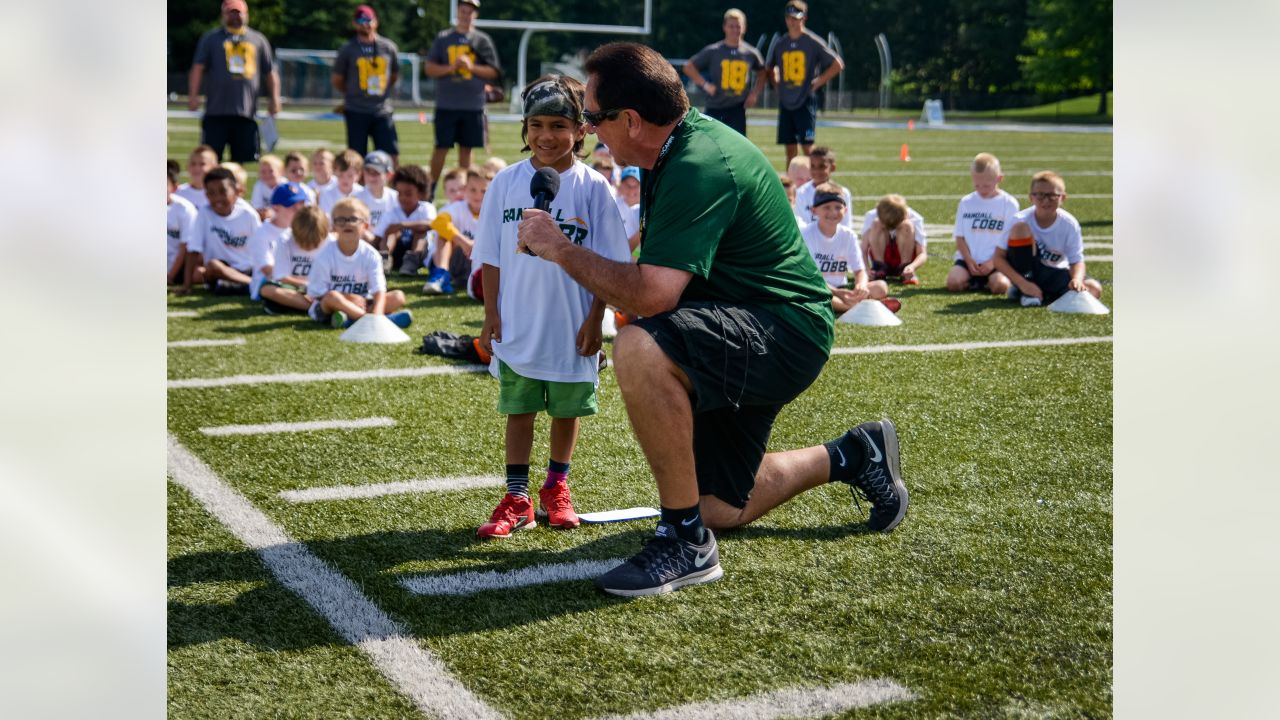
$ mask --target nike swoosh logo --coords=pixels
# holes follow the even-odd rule
[[[696,516],[695,518],[689,518],[685,520],[681,521],[682,526],[688,526],[697,520]]]
[[[839,467],[845,467],[846,463],[845,457],[841,449],[838,446],[835,448],[839,457],[839,464],[838,462]]]
[[[705,555],[700,552],[695,556],[694,566],[697,568],[701,568],[708,562],[711,557],[711,551],[708,551]]]
[[[872,455],[868,460],[872,463],[878,463],[882,461],[883,457],[879,449],[872,440],[869,444],[871,449]]]

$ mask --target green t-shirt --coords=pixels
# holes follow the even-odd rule
[[[691,109],[674,131],[668,147],[653,169],[643,173],[641,240],[639,263],[670,267],[694,274],[681,297],[682,301],[714,300],[762,306],[829,353],[833,341],[834,323],[830,292],[804,242],[778,176],[761,151],[741,134]]]

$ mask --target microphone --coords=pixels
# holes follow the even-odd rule
[[[543,211],[549,211],[551,202],[557,195],[560,184],[560,175],[552,167],[544,166],[536,171],[530,182],[530,192],[534,202],[534,208]],[[527,246],[525,250],[528,254],[535,255]]]

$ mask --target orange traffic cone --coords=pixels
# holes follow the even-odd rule
[[[426,124],[427,121],[425,112],[420,112],[418,115],[418,120],[420,124]]]
[[[908,144],[905,143],[901,145],[900,152],[900,160],[904,162],[910,162],[911,158],[909,152]]]
[[[914,119],[908,119],[907,124],[907,128],[909,131],[913,131],[915,126],[915,122]]]

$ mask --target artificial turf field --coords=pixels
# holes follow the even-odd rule
[[[880,679],[902,689],[899,700],[855,709],[836,703],[822,711],[783,702],[776,711],[804,717],[1104,717],[1112,711],[1112,316],[1062,315],[977,294],[948,295],[942,287],[952,250],[949,229],[931,230],[930,259],[922,268],[922,286],[893,291],[903,302],[900,328],[837,325],[836,348],[1097,337],[1084,344],[833,355],[820,379],[780,415],[769,448],[790,450],[830,439],[859,421],[890,416],[899,428],[911,508],[901,527],[889,535],[866,533],[845,485],[828,486],[803,495],[745,529],[719,534],[724,579],[673,594],[630,601],[598,594],[585,579],[443,596],[413,594],[402,580],[629,557],[654,530],[650,520],[554,531],[541,527],[495,543],[473,537],[502,493],[497,487],[299,503],[279,496],[282,491],[460,476],[501,476],[504,420],[496,412],[497,383],[475,372],[375,379],[187,387],[171,382],[167,406],[170,437],[402,627],[411,644],[443,664],[435,679],[456,678],[433,695],[440,708],[463,686],[486,712],[513,718],[592,718],[681,708],[687,717],[729,717],[733,701],[785,689],[841,688]],[[176,481],[168,484],[168,713],[180,718],[412,718],[433,704],[398,685],[331,625],[333,615],[359,617],[360,610],[330,605],[325,616],[271,573],[271,552],[248,547]],[[1066,177],[1069,209],[1084,227],[1090,275],[1104,281],[1103,303],[1112,308],[1112,135],[819,128],[818,142],[837,151],[837,181],[851,188],[859,216],[883,193],[900,192],[930,225],[951,225],[958,197],[970,191],[967,162],[981,150],[1001,157],[1007,189],[1026,206],[1029,177],[1044,168]],[[414,343],[388,346],[340,344],[336,332],[295,318],[267,316],[245,298],[170,297],[168,327],[169,341],[244,338],[244,345],[170,348],[169,380],[458,365],[412,352],[430,330],[478,333],[483,309],[464,296],[422,297],[419,281],[391,275],[387,282],[409,294]],[[659,504],[647,467],[632,438],[611,369],[600,381],[600,414],[584,421],[570,479],[579,511]],[[200,429],[227,425],[389,417],[394,426],[363,429],[211,437]],[[342,145],[341,121],[280,121],[281,153]],[[427,163],[431,125],[400,122],[402,162]],[[198,139],[197,120],[170,119],[168,156],[183,162]],[[493,124],[493,154],[521,160],[518,125]],[[779,169],[783,158],[770,127],[751,126],[750,135]],[[540,417],[532,468],[546,467],[548,422]],[[911,163],[897,160],[903,142],[910,143]]]

